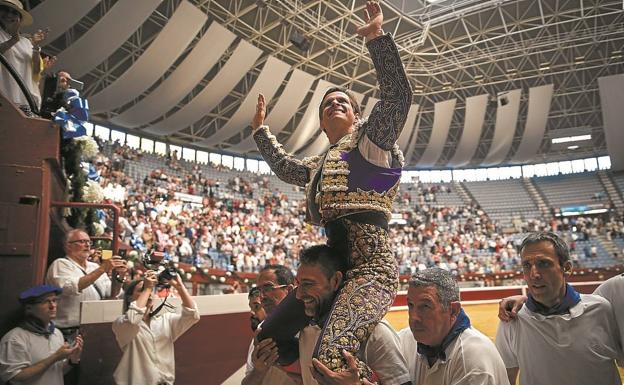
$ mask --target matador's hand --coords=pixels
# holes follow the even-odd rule
[[[363,37],[368,41],[382,35],[383,33],[382,27],[383,21],[383,13],[381,9],[380,5],[378,1],[367,1],[365,13],[367,14],[365,18],[366,24],[362,26],[357,29],[357,34]]]
[[[260,127],[264,122],[266,115],[266,104],[265,99],[263,94],[259,94],[256,108],[256,112],[253,118],[252,123],[252,127],[254,131]]]

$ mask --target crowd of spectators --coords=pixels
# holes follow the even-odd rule
[[[199,164],[180,160],[175,152],[161,157],[162,163],[141,180],[129,177],[124,170],[127,161],[141,162],[142,152],[116,143],[111,144],[99,143],[104,150],[95,160],[106,199],[124,206],[121,224],[122,239],[140,252],[151,250],[163,251],[167,259],[189,263],[202,268],[218,268],[243,272],[256,272],[268,264],[281,264],[294,269],[298,266],[298,253],[302,248],[326,241],[323,232],[304,223],[305,211],[303,192],[297,200],[275,188],[275,177],[240,171],[223,173],[228,179],[212,178],[204,175]],[[454,207],[437,204],[437,195],[451,193],[448,186],[417,186],[417,200],[410,199],[410,194],[402,194],[397,206],[397,220],[391,222],[391,237],[401,273],[408,274],[434,266],[446,269],[457,275],[467,273],[487,274],[520,270],[519,246],[524,232],[543,230],[561,231],[571,247],[577,266],[582,259],[595,257],[595,245],[576,250],[576,240],[586,240],[602,235],[608,238],[623,236],[624,228],[621,218],[583,217],[546,220],[542,218],[528,220],[521,224],[522,233],[507,234],[476,204]],[[110,222],[103,216],[102,222],[110,233]],[[214,166],[217,170],[226,171],[223,166]]]

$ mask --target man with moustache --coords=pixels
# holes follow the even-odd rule
[[[597,383],[602,384],[622,384],[614,361],[621,355],[616,323],[610,303],[600,296],[579,294],[565,281],[571,273],[572,266],[567,245],[559,236],[551,232],[536,232],[527,236],[521,244],[521,262],[529,293],[526,304],[517,314],[516,321],[508,323],[500,322],[495,342],[506,366],[510,383],[515,383],[519,371],[521,384],[545,384],[560,383],[570,385]]]
[[[83,343],[82,336],[77,336],[74,345],[64,342],[62,333],[55,327],[53,320],[56,316],[57,310],[57,295],[61,293],[61,288],[45,285],[38,285],[30,288],[21,293],[19,299],[24,309],[24,317],[20,324],[5,335],[0,342],[0,382],[5,382],[35,385],[63,385],[63,373],[69,369],[70,365],[77,363],[80,359]]]

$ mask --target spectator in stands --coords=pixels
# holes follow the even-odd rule
[[[200,319],[199,312],[196,304],[188,292],[179,275],[165,283],[175,289],[182,302],[182,309],[180,314],[163,310],[163,306],[159,306],[153,309],[153,300],[158,282],[158,277],[156,272],[149,270],[141,280],[132,281],[128,286],[124,294],[124,314],[115,320],[112,326],[117,342],[122,352],[122,357],[113,375],[116,385],[151,384],[162,384],[173,385],[175,380],[175,367],[174,342]]]
[[[470,326],[470,320],[461,307],[459,287],[453,276],[447,271],[437,268],[432,268],[413,274],[410,280],[407,297],[409,320],[409,327],[400,331],[399,336],[403,355],[407,361],[412,383],[422,385],[481,384],[498,385],[509,384],[503,362],[496,348],[489,338]]]
[[[567,245],[558,235],[548,232],[537,232],[525,237],[521,247],[521,254],[524,277],[527,283],[529,293],[527,303],[517,314],[516,322],[499,323],[496,339],[496,345],[505,363],[510,383],[515,383],[519,371],[521,384],[554,383],[565,383],[571,385],[592,383],[598,378],[604,384],[621,384],[620,379],[614,360],[622,355],[621,345],[616,339],[618,332],[611,304],[603,298],[595,295],[580,295],[566,281],[572,269]]]
[[[350,353],[344,353],[348,356],[349,369],[338,373],[332,371],[312,356],[323,326],[327,320],[335,297],[342,286],[347,265],[345,259],[335,254],[335,250],[325,245],[315,245],[302,251],[300,257],[300,265],[297,272],[298,287],[296,292],[297,298],[304,302],[306,316],[312,317],[312,322],[299,333],[300,364],[302,371],[303,385],[330,384],[340,384],[359,383],[359,375],[357,365]],[[369,366],[382,384],[409,384],[410,380],[406,362],[401,353],[397,334],[387,322],[382,320],[373,330],[369,339],[361,345],[357,353],[358,359]],[[355,297],[353,306],[362,305],[362,298]]]
[[[39,75],[42,69],[41,50],[40,45],[47,35],[47,31],[39,30],[32,35],[30,39],[20,35],[21,28],[32,24],[33,18],[24,8],[20,0],[1,0],[0,5],[0,53],[13,68],[20,77],[26,88],[33,97],[37,110],[41,104],[41,97],[38,85],[33,75]],[[28,100],[4,65],[0,65],[0,92],[29,116],[33,115]]]
[[[301,193],[292,191],[274,176],[262,176],[246,171],[232,171],[223,166],[204,166],[180,160],[181,171],[174,182],[171,175],[166,182],[146,176],[155,169],[171,174],[162,156],[148,154],[142,155],[136,150],[122,144],[113,150],[109,143],[96,158],[103,188],[112,182],[125,188],[127,193],[123,203],[130,227],[125,226],[124,239],[141,252],[160,241],[154,232],[164,223],[166,227],[161,241],[163,249],[168,246],[183,262],[196,264],[204,268],[217,267],[256,272],[267,264],[276,263],[296,267],[299,252],[302,247],[325,242],[324,232],[303,224],[306,206]],[[390,224],[388,238],[402,274],[410,274],[436,265],[447,268],[458,277],[471,278],[470,274],[503,273],[520,270],[519,247],[522,241],[521,236],[497,233],[497,223],[475,205],[457,206],[425,203],[411,207],[399,204],[394,207],[406,223],[402,225]],[[571,251],[571,259],[578,253],[580,265],[610,263],[600,258],[588,261],[583,258],[584,232],[592,239],[597,235],[612,233],[615,242],[622,236],[623,224],[619,213],[612,218],[596,216],[564,217],[555,222],[569,237],[571,246],[577,239],[576,253]],[[204,173],[200,178],[199,191],[213,189],[213,198],[206,196],[200,206],[174,201],[174,192],[191,193],[187,185],[176,180],[187,181],[197,177],[197,167],[203,167]],[[517,218],[519,229],[550,229],[554,224],[541,218]],[[252,200],[245,197],[248,192],[232,191],[225,182],[218,187],[218,180],[232,180],[238,175],[239,186],[251,186],[254,196]],[[444,190],[420,183],[413,186],[401,186],[402,191],[428,192],[436,196],[444,195]],[[118,171],[111,171],[111,161],[106,155],[114,151],[124,158],[133,159]],[[496,240],[493,252],[488,251],[490,238]],[[101,220],[103,226],[111,227],[109,218]],[[504,284],[513,284],[512,280],[505,280]],[[192,253],[187,257],[190,243]],[[587,245],[588,256],[592,252]]]
[[[403,157],[396,143],[406,120],[412,93],[396,47],[390,35],[383,35],[383,14],[377,1],[368,1],[366,23],[356,31],[365,38],[380,81],[381,98],[367,121],[361,119],[359,107],[349,90],[331,87],[325,94],[319,107],[320,126],[332,145],[325,154],[301,161],[286,153],[264,123],[266,112],[266,102],[263,95],[259,95],[256,113],[252,121],[253,135],[259,150],[273,171],[283,180],[302,187],[307,186],[308,219],[312,224],[324,226],[329,237],[328,244],[339,248],[342,255],[350,257],[352,263],[343,288],[336,298],[336,305],[330,313],[328,322],[334,326],[324,330],[320,345],[316,353],[321,362],[334,371],[346,368],[346,363],[336,341],[352,353],[356,353],[360,345],[365,343],[375,324],[381,320],[393,302],[398,285],[398,273],[387,230],[403,164]],[[368,305],[346,312],[346,302],[353,296],[364,298]],[[265,330],[287,327],[269,317],[265,324]],[[371,373],[365,365],[358,365],[361,376],[370,378]],[[291,322],[294,330],[303,325]],[[348,320],[340,323],[334,321],[339,318]],[[280,353],[284,362],[289,360]]]
[[[261,341],[255,339],[251,342],[248,354],[245,376],[240,385],[294,385],[300,383],[291,377],[293,374],[288,374],[275,366],[278,358],[277,346],[272,339],[268,338]],[[258,275],[257,283],[262,299],[262,303],[267,315],[270,315],[284,298],[293,290],[294,284],[294,277],[291,271],[286,267],[279,265],[268,265]],[[262,324],[258,325],[261,329]]]
[[[91,248],[92,244],[89,236],[85,231],[78,229],[67,232],[64,244],[66,256],[56,260],[49,266],[46,276],[46,284],[61,287],[62,292],[59,298],[57,325],[66,338],[74,334],[80,324],[80,305],[82,301],[116,298],[121,288],[121,282],[117,279],[110,280],[109,274],[123,278],[127,270],[126,261],[117,256],[102,261],[101,266],[87,260],[93,252]]]
[[[29,288],[20,294],[19,299],[23,307],[24,316],[19,326],[9,331],[0,341],[0,380],[11,384],[24,383],[35,385],[63,385],[63,372],[68,370],[70,365],[77,363],[80,359],[83,343],[81,335],[76,337],[75,342],[71,345],[63,340],[63,335],[55,326],[53,321],[56,316],[57,306],[57,296],[62,290],[56,286],[40,285]]]
[[[260,290],[257,286],[251,289],[248,294],[248,298],[250,311],[250,315],[251,327],[254,332],[260,324],[266,317],[266,313],[262,304],[262,296]]]

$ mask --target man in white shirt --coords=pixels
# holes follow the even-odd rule
[[[606,299],[611,304],[615,319],[618,326],[621,346],[624,347],[624,274],[620,274],[611,278],[599,285],[593,293]],[[499,309],[499,319],[504,322],[509,322],[517,318],[517,314],[527,300],[526,296],[519,295],[505,298],[500,302]],[[619,362],[619,366],[624,367],[624,356]]]
[[[520,384],[545,384],[560,383],[570,385],[595,383],[606,384],[622,384],[614,361],[621,355],[618,331],[610,302],[596,295],[580,295],[566,281],[572,270],[568,247],[560,237],[550,232],[537,232],[526,237],[521,246],[521,262],[529,293],[526,305],[518,313],[515,322],[500,322],[495,342],[506,366],[510,382],[514,384],[520,371]]]
[[[122,284],[117,280],[111,280],[108,275],[115,271],[119,274],[125,274],[126,266],[124,260],[117,256],[102,261],[101,265],[88,261],[88,257],[93,253],[91,249],[92,243],[89,236],[85,231],[78,229],[67,232],[64,246],[67,257],[57,259],[49,266],[46,277],[46,284],[61,287],[62,293],[59,298],[58,311],[56,322],[59,328],[66,334],[65,330],[78,328],[80,323],[80,303],[83,301],[115,298],[119,293]]]
[[[79,331],[80,319],[80,303],[84,301],[114,298],[120,293],[121,283],[118,279],[111,280],[108,275],[114,273],[119,277],[123,277],[127,271],[126,262],[117,256],[102,261],[101,265],[88,261],[88,257],[92,254],[90,236],[84,231],[77,228],[68,232],[65,237],[64,246],[66,257],[57,259],[49,266],[46,276],[46,284],[59,287],[63,290],[59,298],[56,322],[66,341],[71,343]],[[66,382],[77,385],[80,374],[78,365],[66,377]]]
[[[439,268],[431,268],[415,273],[410,279],[407,298],[409,317],[409,327],[400,331],[399,336],[402,352],[407,362],[413,384],[422,385],[458,385],[462,384],[481,385],[509,385],[503,362],[494,345],[488,337],[471,327],[469,319],[461,307],[458,284],[449,272]]]
[[[312,317],[312,322],[299,333],[299,356],[303,385],[346,384],[359,384],[360,382],[356,361],[348,353],[344,353],[350,366],[349,370],[340,372],[331,371],[315,358],[313,358],[321,331],[321,327],[326,321],[335,298],[343,283],[343,275],[346,270],[346,261],[327,245],[315,245],[300,252],[300,266],[297,272],[297,281],[299,285],[296,290],[296,297],[304,303],[306,316]],[[393,385],[410,384],[410,379],[405,360],[401,354],[398,336],[387,322],[382,321],[375,326],[367,342],[361,346],[356,356],[371,368],[378,380],[385,385]],[[355,306],[362,306],[362,299],[355,296],[350,301]]]
[[[298,383],[291,375],[280,369],[276,366],[278,355],[277,347],[273,340],[269,338],[258,342],[254,340],[251,342],[248,354],[245,376],[240,385],[297,385]],[[259,288],[262,304],[267,316],[271,314],[279,304],[294,289],[294,277],[291,271],[284,266],[278,265],[267,265],[260,272],[257,279],[257,287]],[[261,329],[262,324],[258,325]]]
[[[63,385],[63,375],[71,363],[79,362],[83,342],[80,336],[76,337],[75,343],[71,346],[63,340],[63,336],[59,330],[55,328],[53,320],[56,316],[57,306],[57,295],[61,293],[61,288],[45,285],[40,285],[28,289],[20,294],[19,298],[24,310],[24,317],[20,324],[5,335],[0,342],[0,382],[25,383],[32,385]]]

